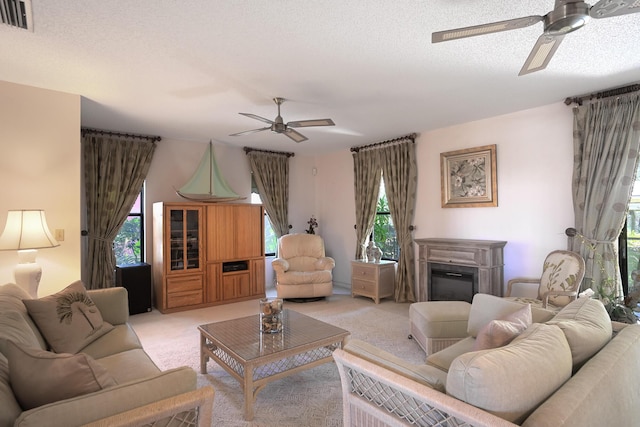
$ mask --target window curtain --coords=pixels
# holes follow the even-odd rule
[[[361,150],[353,152],[356,219],[356,243],[355,260],[364,259],[365,245],[368,237],[371,233],[374,225],[382,169],[378,150]]]
[[[277,238],[289,233],[288,208],[289,180],[289,155],[255,150],[247,152],[250,164],[250,168],[264,207]]]
[[[640,95],[636,93],[586,102],[583,106],[574,107],[574,147],[573,200],[577,238],[573,240],[572,250],[580,253],[586,261],[586,271],[582,289],[592,288],[602,299],[615,299],[622,296],[622,287],[620,273],[618,268],[617,239],[622,229],[633,187],[640,148]]]
[[[412,223],[414,216],[416,201],[417,177],[417,168],[414,139],[409,139],[404,141],[383,147],[380,151],[386,193],[388,198],[390,212],[396,232],[400,252],[396,274],[395,297],[395,302],[415,302],[415,257],[412,233],[413,228]]]
[[[153,140],[139,139],[98,134],[85,134],[82,140],[85,187],[87,229],[88,233],[86,273],[87,280],[86,287],[92,289],[114,287],[115,257],[113,251],[113,241],[126,219],[141,189],[150,166],[156,145]]]

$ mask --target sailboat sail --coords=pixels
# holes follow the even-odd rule
[[[218,202],[238,200],[243,198],[233,191],[229,186],[219,170],[216,161],[212,142],[210,141],[197,169],[188,182],[175,192],[179,195],[187,200]]]

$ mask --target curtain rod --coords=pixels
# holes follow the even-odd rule
[[[635,84],[617,88],[616,88],[581,96],[575,97],[570,97],[565,99],[564,103],[568,106],[574,103],[581,105],[586,100],[599,99],[603,98],[616,96],[624,94],[633,92],[640,91],[640,84]]]
[[[114,136],[119,137],[123,137],[143,139],[151,140],[153,142],[157,141],[161,141],[161,136],[153,136],[133,134],[102,130],[98,129],[86,128],[81,128],[81,134],[83,137],[88,134],[96,134]]]
[[[412,133],[407,135],[400,137],[380,142],[367,145],[359,146],[355,147],[351,147],[350,152],[358,152],[361,150],[392,143],[407,139],[411,139],[414,144],[416,139],[417,135],[416,133]]]
[[[288,152],[284,152],[267,150],[257,149],[249,147],[243,147],[244,151],[248,154],[253,151],[267,153],[281,155],[289,157],[294,157],[295,155],[294,153]]]

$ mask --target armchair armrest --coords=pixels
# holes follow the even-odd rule
[[[114,325],[127,323],[129,319],[128,290],[123,287],[113,287],[111,288],[88,290],[87,293],[96,305],[99,310],[101,315],[105,321]]]
[[[335,266],[335,261],[333,258],[329,257],[321,257],[323,258],[318,258],[318,259],[315,264],[316,270],[332,270]]]
[[[530,297],[537,298],[540,282],[540,278],[514,278],[508,281],[507,286],[506,297],[517,296],[525,296]],[[526,290],[527,295],[512,295],[512,291],[514,290],[514,285],[525,285],[523,286],[516,286],[516,288],[530,288]],[[536,285],[534,290],[534,284]]]
[[[81,425],[102,419],[123,412],[131,410],[184,393],[196,390],[196,374],[194,370],[188,367],[181,367],[161,372],[156,375],[107,388],[99,391],[56,402],[23,412],[14,423],[15,427],[33,427],[46,425],[53,427],[65,427]]]
[[[128,411],[92,422],[84,425],[84,427],[135,427],[143,425],[150,425],[165,418],[171,417],[177,414],[184,413],[180,419],[189,421],[186,422],[196,421],[195,424],[187,424],[199,427],[207,427],[211,426],[212,420],[212,409],[215,392],[212,386],[208,386],[196,390],[165,399]]]
[[[282,273],[288,271],[290,266],[288,261],[282,258],[275,258],[272,262],[272,266],[275,272],[278,273]]]

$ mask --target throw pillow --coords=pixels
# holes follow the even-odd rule
[[[612,329],[611,320],[601,301],[583,296],[565,306],[554,318],[546,323],[558,326],[564,333],[571,349],[573,362],[575,371],[608,343],[612,336]]]
[[[475,351],[501,347],[507,344],[529,327],[532,323],[532,317],[531,306],[527,304],[517,311],[507,315],[502,318],[491,321],[480,330],[473,345],[473,351]]]
[[[116,385],[115,381],[109,374],[105,368],[88,355],[81,353],[76,355],[68,354],[58,354],[39,349],[28,347],[9,341],[7,358],[9,363],[9,371],[11,386],[15,395],[23,410],[28,410],[50,403],[101,390]]]
[[[103,320],[100,312],[88,295],[82,281],[76,281],[58,293],[38,299],[27,299],[23,301],[29,313],[53,351],[60,353],[76,353],[87,345],[114,328],[111,324]]]
[[[461,355],[454,360],[448,372],[446,384],[446,393],[456,398],[519,425],[543,402],[571,377],[571,351],[562,331],[558,327],[544,324],[534,324],[505,347],[478,352],[469,352]],[[547,425],[557,425],[551,419]]]

